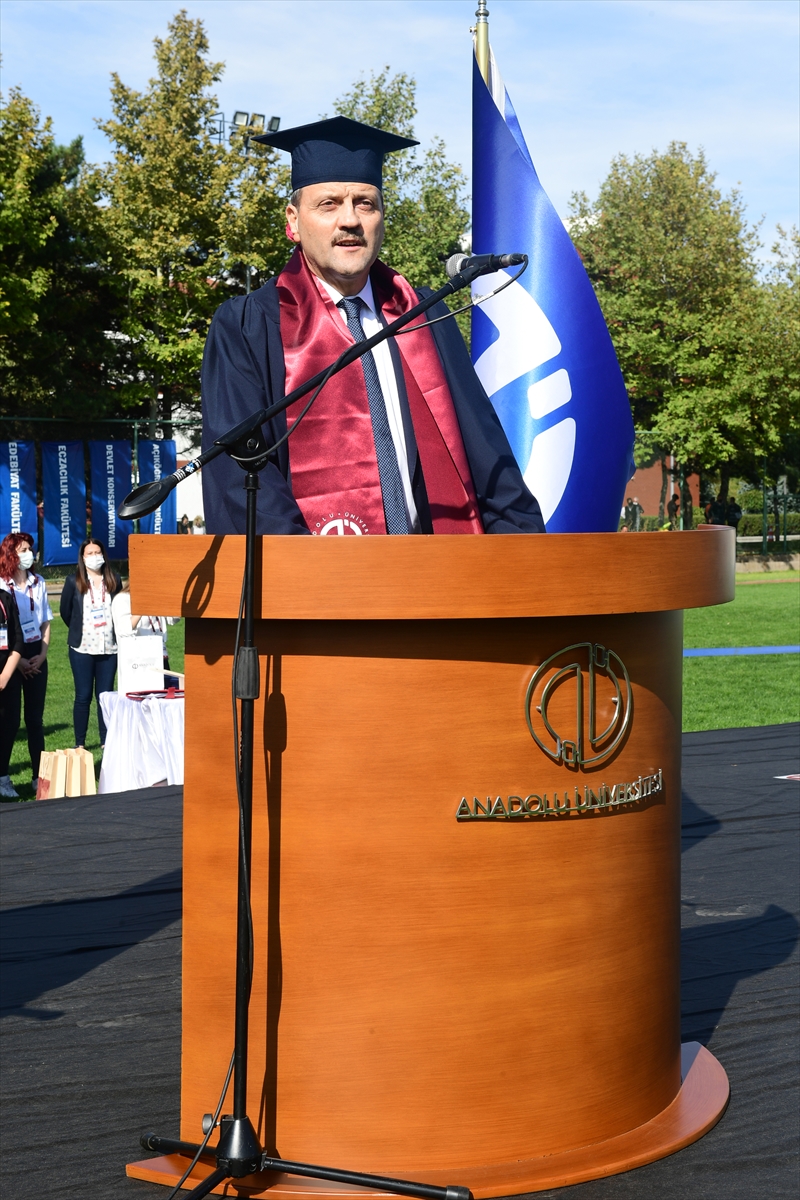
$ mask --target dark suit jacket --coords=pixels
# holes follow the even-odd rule
[[[7,631],[7,648],[0,651],[0,672],[4,669],[12,652],[23,654],[25,645],[20,623],[15,597],[4,589],[0,589],[0,627],[4,627]]]
[[[76,585],[76,577],[74,573],[66,578],[62,592],[60,603],[60,617],[68,627],[68,647],[77,648],[81,643],[83,635],[83,606],[85,595],[78,591]],[[116,572],[112,572],[114,576],[114,586],[111,592],[112,596],[121,590],[122,586],[121,578]]]
[[[216,311],[205,348],[202,377],[203,415],[203,450],[212,445],[216,438],[257,410],[284,397],[285,374],[277,285],[274,279],[250,295],[229,300]],[[447,377],[475,487],[485,533],[545,532],[539,505],[526,487],[496,413],[473,369],[462,336],[454,320],[444,320],[431,328]],[[207,532],[211,533],[243,533],[245,526],[244,471],[225,454],[203,468],[202,476]],[[288,448],[285,443],[260,474],[257,532],[261,534],[306,534],[310,533],[291,490]],[[270,445],[287,431],[285,412],[264,427]],[[443,303],[431,310],[430,317],[443,315],[448,311]],[[420,298],[431,293],[428,288],[418,291]]]

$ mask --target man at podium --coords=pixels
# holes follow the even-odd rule
[[[304,419],[298,421],[308,398],[297,401],[264,428],[270,445],[293,431],[261,473],[257,533],[310,535],[525,533],[545,532],[539,505],[526,486],[499,421],[473,369],[455,320],[427,323],[448,312],[442,303],[406,328],[402,336],[381,343],[329,380]],[[384,237],[382,171],[384,155],[418,143],[341,117],[253,138],[292,153],[292,196],[287,208],[287,232],[296,247],[280,275],[252,294],[228,300],[215,312],[203,361],[203,449],[251,413],[273,403],[331,363],[353,342],[362,341],[415,305],[425,294],[377,259]],[[202,471],[208,533],[243,533],[246,524],[242,470],[223,454]]]

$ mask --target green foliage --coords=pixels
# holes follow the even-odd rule
[[[739,535],[744,536],[762,535],[763,519],[762,512],[744,514],[738,528]],[[786,533],[791,534],[800,534],[800,513],[788,512],[786,516]],[[776,523],[771,508],[768,512],[768,525],[775,529],[781,537],[784,527],[783,512],[779,511],[779,518]]]
[[[219,79],[223,64],[208,60],[208,42],[201,23],[181,12],[170,22],[167,39],[154,39],[158,73],[142,93],[128,87],[114,73],[111,92],[113,117],[99,125],[113,145],[112,162],[95,176],[106,204],[102,211],[103,225],[112,247],[114,269],[125,287],[126,302],[119,328],[132,349],[136,368],[120,386],[123,407],[130,410],[148,404],[162,391],[166,416],[175,403],[185,407],[196,395],[204,341],[211,315],[225,295],[222,281],[226,254],[220,238],[219,215],[232,196],[239,160],[215,139],[212,119],[218,107],[210,86]]]
[[[97,197],[87,173],[80,138],[67,147],[55,144],[49,118],[42,121],[38,109],[15,88],[0,111],[0,268],[0,404],[6,413],[25,413],[30,416],[57,416],[64,420],[64,431],[74,432],[104,408],[113,352],[105,331],[113,326],[118,301],[113,280],[105,266],[106,253],[95,202]],[[4,427],[5,436],[32,436],[33,427],[23,423]]]
[[[56,218],[53,211],[62,180],[53,169],[53,143],[50,118],[40,125],[38,110],[16,89],[12,89],[8,101],[0,109],[0,185],[3,201],[0,211],[0,251],[3,269],[0,281],[0,334],[6,354],[9,336],[38,322],[38,306],[50,280],[50,271],[41,263],[29,270],[28,263],[34,259],[40,259],[43,248],[56,232]]]
[[[386,240],[380,257],[417,287],[426,286],[436,289],[447,282],[443,259],[458,250],[470,223],[465,194],[466,181],[461,167],[447,160],[445,143],[437,138],[423,153],[413,148],[387,155],[384,168],[384,198],[386,209]],[[337,113],[405,137],[414,137],[414,120],[416,116],[416,81],[402,71],[390,77],[387,65],[380,73],[371,75],[368,81],[362,77],[349,92],[337,99],[335,109]]]
[[[754,260],[758,231],[747,226],[739,193],[722,196],[702,152],[693,157],[684,143],[673,142],[664,154],[616,158],[594,204],[583,194],[574,196],[571,232],[598,293],[627,384],[637,431],[646,436],[643,453],[656,447],[674,454],[688,470],[711,469],[779,451],[787,427],[792,397],[797,395],[797,268],[786,240],[772,279],[759,285]]]
[[[235,283],[238,291],[245,290],[246,270],[251,269],[251,287],[257,288],[282,270],[290,254],[291,246],[285,236],[285,215],[286,199],[290,192],[290,169],[272,149],[251,142],[248,149],[245,130],[233,144],[236,172],[236,198],[225,205],[219,215],[219,240],[225,251],[226,276],[228,284]]]

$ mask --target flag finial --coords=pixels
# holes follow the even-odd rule
[[[488,13],[487,0],[478,0],[478,8],[475,13],[477,20],[475,34],[475,50],[478,66],[484,80],[488,85],[489,71],[489,58]]]

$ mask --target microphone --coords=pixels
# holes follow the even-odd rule
[[[119,518],[127,520],[142,517],[155,511],[164,501],[176,485],[206,463],[204,462],[217,455],[208,452],[167,476],[163,476],[160,480],[148,482],[137,487],[120,504],[117,511]]]
[[[456,253],[447,260],[445,268],[449,279],[465,271],[469,271],[471,279],[494,272],[502,268],[521,265],[527,261],[525,255],[517,253],[498,255],[489,254],[472,256],[462,253]]]

